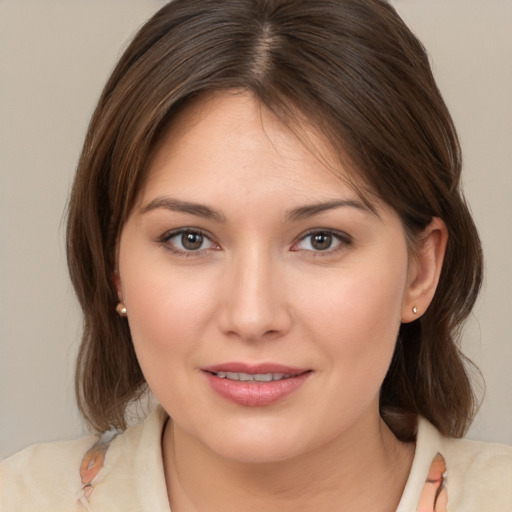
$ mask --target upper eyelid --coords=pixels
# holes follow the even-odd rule
[[[160,241],[164,241],[169,239],[175,236],[185,233],[196,233],[201,235],[207,238],[214,243],[215,240],[213,236],[203,229],[190,227],[184,227],[180,228],[171,229],[162,234],[159,238]]]
[[[315,256],[324,256],[326,257],[335,253],[341,250],[345,247],[353,244],[353,237],[347,233],[335,229],[323,228],[317,228],[308,231],[298,236],[292,244],[291,251],[295,252],[304,251],[310,253]],[[320,250],[302,249],[298,248],[294,249],[293,248],[302,242],[307,238],[316,234],[326,234],[324,233],[330,234],[340,242],[332,248],[324,250]]]
[[[316,234],[328,233],[342,240],[347,241],[352,241],[353,237],[346,232],[330,228],[315,228],[307,231],[298,236],[293,243],[303,240],[303,239]]]
[[[298,235],[292,242],[292,247],[308,237],[316,234],[327,233],[333,236],[342,242],[347,243],[353,243],[353,237],[346,232],[330,228],[312,228]],[[167,242],[174,237],[181,234],[190,232],[199,234],[208,239],[212,243],[221,246],[214,236],[207,231],[203,229],[195,227],[181,227],[166,231],[165,233],[158,238],[158,243],[163,243]],[[199,250],[197,251],[181,251],[184,252],[200,252]],[[177,252],[182,250],[176,248]]]
[[[171,251],[177,254],[188,255],[194,255],[198,256],[208,250],[213,248],[211,246],[204,249],[192,250],[185,250],[175,246],[170,243],[170,239],[181,234],[188,233],[194,233],[199,234],[202,236],[215,246],[219,246],[220,245],[211,234],[204,230],[199,228],[183,227],[169,230],[157,238],[157,243],[167,248],[167,250]]]

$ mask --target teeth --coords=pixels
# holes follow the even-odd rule
[[[290,374],[276,373],[255,374],[228,372],[219,371],[216,374],[217,377],[232,380],[251,382],[267,382],[276,381],[292,377]]]
[[[273,377],[275,376],[272,374],[255,374],[253,378],[254,378],[255,381],[262,382],[269,382],[273,380],[281,380]]]

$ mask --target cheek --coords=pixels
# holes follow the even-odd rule
[[[389,367],[395,347],[400,323],[401,292],[396,289],[390,297],[389,286],[380,288],[375,280],[362,281],[358,278],[341,286],[330,295],[324,295],[322,301],[318,301],[310,311],[310,329],[316,331],[317,346],[324,352],[324,361],[328,361],[326,368],[326,395],[331,398],[323,404],[318,404],[321,410],[317,417],[330,416],[334,425],[348,424],[378,402],[381,386]]]
[[[171,276],[162,273],[152,272],[145,272],[126,284],[126,300],[131,331],[135,345],[150,345],[156,350],[163,351],[173,348],[179,345],[185,348],[194,342],[199,325],[203,323],[204,316],[210,305],[213,294],[209,290],[207,286],[197,284],[175,274]]]
[[[403,265],[388,263],[381,258],[382,267],[361,266],[364,270],[360,272],[355,267],[349,271],[344,271],[342,277],[330,281],[329,285],[312,290],[308,304],[304,304],[304,315],[308,320],[309,328],[316,336],[333,365],[338,365],[346,374],[353,377],[346,382],[348,386],[353,386],[374,376],[380,380],[379,387],[387,371],[395,346],[401,319],[401,313],[406,283],[406,258]]]
[[[310,303],[305,308],[310,319],[319,319],[318,326],[319,331],[327,330],[336,325],[341,336],[349,335],[353,338],[364,338],[370,333],[385,333],[392,326],[393,332],[400,323],[405,286],[405,280],[404,275],[389,275],[385,277],[381,275],[368,275],[362,278],[354,275],[345,276],[337,282],[333,279],[325,289],[312,290]]]
[[[134,348],[142,371],[149,387],[160,403],[165,404],[166,410],[174,416],[179,416],[181,397],[190,392],[185,383],[190,381],[190,369],[195,367],[196,356],[199,351],[199,334],[201,320],[198,303],[206,301],[200,290],[189,287],[183,288],[184,283],[176,277],[172,279],[161,273],[149,272],[139,273],[125,283],[128,317]]]
[[[128,320],[135,350],[140,364],[148,382],[174,367],[178,369],[183,358],[193,353],[199,342],[198,331],[203,328],[212,305],[213,289],[208,277],[198,278],[197,272],[185,271],[171,266],[165,254],[155,254],[135,247],[127,247],[120,261],[120,271],[123,284],[123,292],[128,314]]]

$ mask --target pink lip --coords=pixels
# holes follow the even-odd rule
[[[239,362],[228,362],[202,368],[203,371],[212,372],[216,373],[220,371],[239,373],[259,374],[270,373],[279,373],[297,375],[309,370],[306,368],[299,368],[273,363],[266,363],[250,364]]]
[[[261,407],[277,402],[300,388],[311,374],[311,370],[270,363],[264,363],[255,365],[243,363],[230,362],[203,368],[202,369],[212,389],[222,397],[236,404],[248,407]],[[291,377],[281,380],[266,382],[256,382],[238,381],[218,377],[214,374],[221,371],[226,372],[255,374],[278,373],[291,375]]]

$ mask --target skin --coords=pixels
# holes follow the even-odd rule
[[[205,95],[182,112],[175,120],[151,164],[146,182],[120,236],[116,282],[120,298],[125,303],[136,353],[151,390],[172,418],[164,432],[162,448],[171,508],[178,511],[330,510],[376,510],[395,510],[412,462],[414,446],[401,444],[379,418],[378,392],[391,360],[400,323],[413,320],[427,308],[437,285],[446,239],[446,228],[436,218],[425,232],[422,252],[410,257],[400,217],[384,203],[375,203],[376,213],[364,207],[358,195],[321,162],[263,106],[248,93]],[[251,363],[272,362],[311,370],[307,380],[296,392],[273,404],[261,407],[245,407],[226,400],[211,389],[201,368],[229,361]],[[183,228],[200,242],[196,250],[183,246]],[[311,233],[327,235],[327,248],[319,250]],[[183,211],[183,202],[202,206]],[[319,212],[303,208],[323,204]]]

